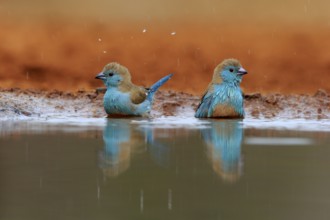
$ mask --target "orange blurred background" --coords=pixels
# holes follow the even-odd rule
[[[318,88],[330,90],[330,1],[321,0],[251,1],[222,1],[210,0],[206,1],[172,0],[138,1],[98,0],[81,2],[77,0],[58,1],[52,0],[47,1],[35,0],[30,1],[16,0],[0,1],[0,87],[5,88],[14,87],[67,90],[90,89],[102,86],[101,81],[93,79],[106,63],[116,61],[128,67],[136,84],[149,86],[167,73],[176,73],[171,81],[166,84],[164,88],[196,94],[201,94],[211,79],[214,67],[225,58],[238,58],[249,74],[244,77],[242,85],[245,92],[279,93],[314,93]]]

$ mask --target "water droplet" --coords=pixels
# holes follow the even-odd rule
[[[141,188],[140,193],[140,208],[141,214],[143,212],[144,208],[144,192]]]
[[[177,32],[172,32],[171,34],[172,36],[177,34],[175,33]]]
[[[98,41],[101,42],[103,40],[100,38],[98,38]]]
[[[105,54],[108,52],[105,50],[102,52]]]
[[[172,190],[170,189],[168,189],[168,209],[171,210],[172,210]]]
[[[101,193],[100,187],[101,186],[97,185],[97,198],[99,201]]]
[[[145,33],[147,32],[147,29],[143,29],[142,32]]]

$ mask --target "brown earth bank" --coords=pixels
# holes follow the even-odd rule
[[[50,91],[23,89],[0,89],[0,119],[4,120],[27,119],[43,119],[61,117],[83,117],[87,118],[96,117],[105,117],[106,115],[103,109],[103,94],[100,90],[92,91],[86,91],[82,90],[74,92],[69,92],[56,90]],[[259,93],[249,94],[244,94],[245,102],[246,118],[267,119],[274,119],[278,118],[285,119],[295,119],[299,118],[306,119],[330,119],[330,94],[323,90],[319,90],[313,95],[291,95],[275,94],[263,95]],[[194,112],[201,98],[187,93],[171,91],[159,91],[156,95],[151,117],[168,116],[180,116],[193,117]]]
[[[270,23],[266,24],[218,22],[169,24],[163,23],[134,23],[66,22],[45,20],[37,22],[17,22],[0,19],[0,87],[4,88],[43,89],[48,90],[75,91],[81,89],[88,90],[103,85],[100,81],[94,79],[95,75],[100,72],[105,64],[112,61],[116,61],[130,68],[133,80],[138,85],[149,86],[163,76],[169,73],[175,73],[174,77],[161,88],[168,90],[181,91],[195,95],[201,95],[211,79],[214,67],[224,59],[233,57],[240,60],[244,68],[248,70],[249,74],[245,76],[242,85],[245,92],[249,94],[258,92],[264,94],[274,93],[289,94],[312,94],[320,88],[330,92],[330,28],[320,25],[299,23],[291,24]],[[21,90],[22,93],[34,90]]]

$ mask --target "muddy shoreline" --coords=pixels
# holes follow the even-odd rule
[[[8,89],[0,89],[0,120],[9,120],[36,119],[40,118],[45,119],[55,117],[72,117],[95,118],[106,117],[103,107],[103,94],[102,90],[95,90],[89,91],[81,90],[74,92],[70,92],[54,90],[52,91],[12,88]],[[274,119],[278,118],[283,119],[330,119],[330,94],[323,90],[319,90],[313,95],[307,95],[303,94],[297,95],[270,94],[266,95],[258,93],[244,95],[245,100],[246,118],[265,119]],[[159,91],[156,95],[151,117],[170,116],[192,116],[199,103],[200,97],[187,93],[172,91]]]

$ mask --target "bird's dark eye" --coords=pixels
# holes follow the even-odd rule
[[[113,73],[109,73],[109,75],[110,77],[114,75]]]
[[[235,70],[231,68],[230,67],[229,71],[232,72]]]

